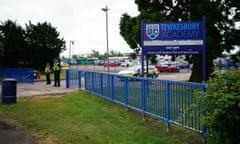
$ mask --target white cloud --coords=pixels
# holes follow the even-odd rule
[[[111,50],[125,52],[131,50],[119,33],[119,23],[121,15],[126,12],[133,16],[138,14],[136,5],[133,0],[123,0],[119,1],[115,0],[60,0],[43,0],[39,1],[35,0],[0,0],[0,19],[2,22],[9,19],[15,21],[22,26],[23,26],[30,21],[34,24],[38,22],[50,22],[52,26],[56,27],[60,34],[67,42],[67,48],[69,48],[69,41],[74,39],[75,43],[72,47],[72,54],[82,54],[91,52],[93,48],[101,53],[106,52],[106,17],[105,13],[100,9],[103,8],[107,5],[110,9],[108,13],[109,27],[109,49]],[[69,50],[68,49],[62,54],[68,57]]]

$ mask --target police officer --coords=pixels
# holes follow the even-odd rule
[[[47,85],[51,84],[50,75],[51,72],[50,65],[49,63],[46,63],[45,69],[46,79],[47,84],[46,82]]]
[[[60,65],[57,59],[54,59],[53,72],[54,70],[54,86],[56,87],[60,87]]]

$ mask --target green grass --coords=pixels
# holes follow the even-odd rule
[[[44,97],[36,98],[38,97],[22,98],[18,99],[17,104],[7,105],[0,105],[0,119],[7,119],[15,122],[20,128],[33,134],[36,139],[42,143],[71,144],[192,144],[201,143],[201,139],[199,135],[195,133],[187,131],[183,129],[172,126],[171,132],[166,134],[166,128],[165,124],[157,120],[149,118],[143,122],[141,114],[131,111],[127,111],[122,107],[101,98],[82,91],[74,92],[61,97],[52,96],[50,97]]]

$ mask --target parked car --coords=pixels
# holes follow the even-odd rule
[[[189,69],[190,67],[190,63],[188,61],[180,60],[182,61],[177,61],[171,62],[174,64],[179,68],[182,69]]]
[[[128,67],[133,65],[133,62],[129,61],[130,60],[126,60],[121,63],[121,67]]]
[[[166,63],[159,63],[159,64],[155,66],[159,72],[179,72],[180,68],[175,64],[177,63],[173,63],[170,62]]]
[[[179,68],[175,66],[159,65],[154,66],[157,68],[159,72],[179,72]]]
[[[117,65],[117,63],[113,61],[108,61],[110,62],[105,62],[104,65],[104,67],[116,67]]]
[[[98,65],[104,65],[105,61],[106,60],[97,60],[96,63]]]

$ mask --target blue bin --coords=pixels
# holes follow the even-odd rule
[[[11,78],[7,78],[3,80],[2,83],[2,104],[12,104],[16,103],[17,100],[16,95],[16,83],[17,85],[16,79]]]

